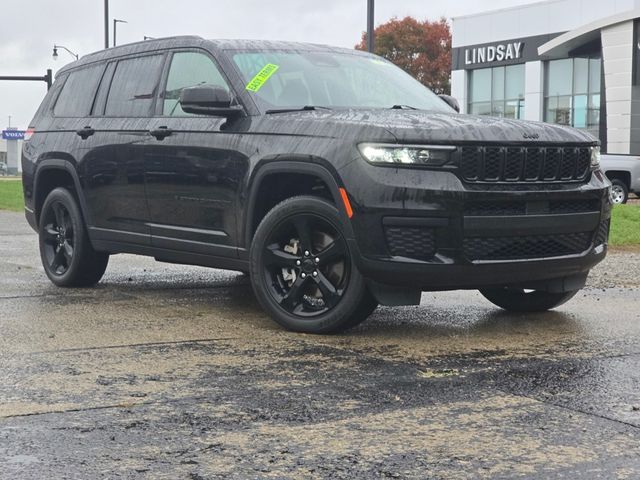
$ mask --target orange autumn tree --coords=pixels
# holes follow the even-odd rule
[[[449,26],[445,18],[435,21],[426,20],[421,22],[412,17],[408,16],[402,19],[394,18],[376,28],[374,38],[375,44],[374,53],[387,59],[407,72],[415,78],[438,94],[450,94],[451,53],[451,34]],[[366,50],[366,32],[363,32],[361,41],[355,48],[361,50]]]

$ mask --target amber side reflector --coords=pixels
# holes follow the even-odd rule
[[[340,194],[342,198],[348,218],[352,218],[353,216],[353,210],[350,203],[347,192],[344,188],[339,188]]]

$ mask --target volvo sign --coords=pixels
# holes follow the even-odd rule
[[[2,139],[5,140],[24,140],[25,132],[26,131],[20,130],[3,130],[2,133]]]

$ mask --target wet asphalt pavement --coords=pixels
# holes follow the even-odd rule
[[[640,252],[615,252],[595,271],[589,287],[555,313],[516,315],[500,312],[475,292],[424,293],[421,307],[379,308],[368,322],[345,335],[320,337],[283,332],[258,308],[247,279],[234,272],[162,264],[138,256],[114,256],[103,280],[96,289],[60,290],[50,284],[39,265],[36,237],[20,215],[0,211],[0,479],[83,478],[251,479],[256,478],[640,478]]]

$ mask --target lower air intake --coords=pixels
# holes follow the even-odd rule
[[[472,261],[481,260],[508,260],[542,258],[580,254],[589,248],[593,233],[589,232],[579,233],[514,237],[473,237],[464,239],[464,251],[466,258]]]
[[[391,255],[410,258],[420,260],[430,260],[435,254],[436,246],[434,230],[429,228],[417,227],[386,226],[385,231],[388,247]]]

